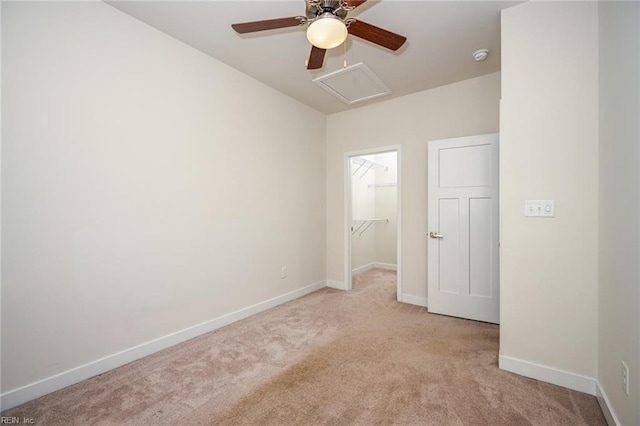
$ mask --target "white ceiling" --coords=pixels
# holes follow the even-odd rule
[[[362,105],[440,86],[500,70],[500,10],[521,3],[509,1],[442,1],[370,0],[347,15],[405,36],[409,39],[396,53],[349,35],[346,44],[346,58],[348,65],[364,62],[391,90],[392,94],[359,104],[347,105],[312,82],[313,78],[341,69],[345,58],[345,50],[343,46],[328,51],[323,68],[311,71],[304,68],[311,49],[303,27],[267,31],[240,36],[231,29],[231,23],[304,15],[305,7],[304,0],[273,1],[269,0],[201,1],[108,1],[112,6],[306,104],[325,113],[335,113]],[[474,62],[471,54],[482,47],[491,50],[488,59],[481,63]]]

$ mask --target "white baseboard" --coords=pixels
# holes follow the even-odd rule
[[[401,302],[411,304],[424,307],[428,307],[427,298],[423,297],[415,296],[406,294],[402,294],[402,297]]]
[[[599,381],[596,380],[596,396],[599,404],[609,426],[621,426],[621,423],[617,417],[609,400],[604,390]]]
[[[507,371],[538,380],[596,396],[596,379],[550,367],[537,364],[531,362],[509,357],[500,354],[499,359],[499,368],[503,370]]]
[[[376,268],[396,271],[397,269],[397,265],[395,264],[391,264],[378,262],[374,262],[363,266],[356,268],[352,270],[352,275],[356,275],[367,271]]]
[[[352,269],[352,275],[356,275],[360,273],[362,273],[372,269],[375,267],[375,263],[371,262],[373,263],[370,263],[354,269]]]
[[[343,282],[333,281],[330,280],[326,281],[326,286],[332,288],[334,288],[340,290],[347,290],[346,287]]]
[[[172,346],[267,310],[279,305],[311,293],[327,286],[328,281],[322,281],[239,310],[156,339],[88,363],[31,384],[12,390],[0,395],[0,411],[12,408],[50,393],[103,373]]]
[[[383,269],[396,271],[397,270],[397,266],[396,264],[392,264],[376,262],[374,264],[374,268],[378,268]]]

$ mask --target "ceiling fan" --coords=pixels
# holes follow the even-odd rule
[[[320,69],[323,65],[326,50],[336,47],[344,42],[348,34],[361,38],[394,51],[398,50],[406,42],[406,37],[394,33],[359,20],[346,17],[349,12],[368,0],[305,0],[306,4],[305,16],[298,16],[232,24],[232,28],[238,33],[242,34],[275,29],[299,26],[308,24],[307,37],[312,46],[310,56],[307,62],[307,69]]]

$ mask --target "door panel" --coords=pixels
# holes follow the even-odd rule
[[[492,297],[492,290],[491,286],[492,278],[491,264],[492,260],[492,239],[491,241],[492,227],[491,219],[492,213],[492,204],[490,198],[470,198],[469,248],[469,257],[470,261],[469,278],[470,285],[469,292],[472,296]]]
[[[439,162],[440,166],[439,181],[440,188],[449,188],[473,186],[490,186],[492,178],[491,173],[491,145],[479,145],[475,146],[448,148],[439,150]]]
[[[444,240],[438,245],[440,269],[439,286],[440,291],[454,294],[458,293],[458,268],[460,253],[457,235],[458,230],[459,200],[455,199],[439,199],[440,209],[440,228],[441,232],[452,237]]]
[[[498,236],[499,190],[498,135],[493,134],[429,142],[428,177],[428,228],[431,235],[428,246],[428,310],[432,312],[495,323],[499,323],[499,279]]]

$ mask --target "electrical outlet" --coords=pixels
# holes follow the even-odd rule
[[[287,277],[287,267],[285,266],[284,265],[281,269],[281,279],[283,279]]]
[[[622,378],[622,382],[623,390],[628,397],[629,393],[629,379],[630,381],[629,373],[629,369],[625,362],[623,360],[621,363]]]

